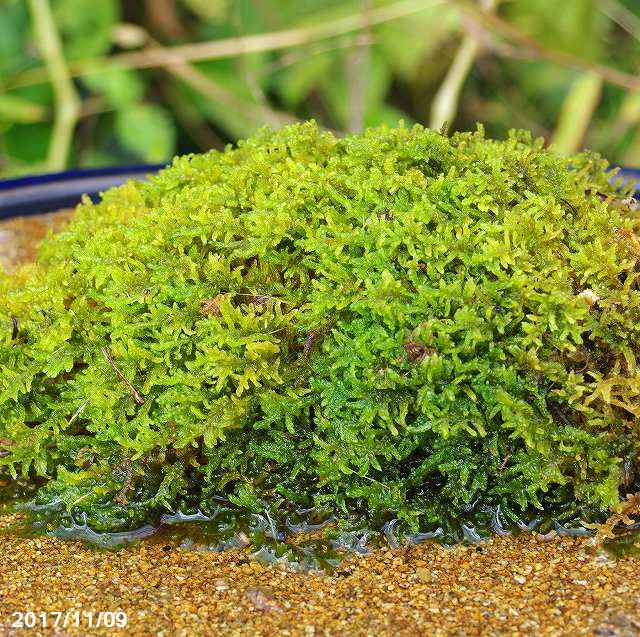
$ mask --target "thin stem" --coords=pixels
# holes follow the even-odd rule
[[[55,118],[47,158],[47,168],[51,171],[63,170],[66,166],[75,128],[80,112],[80,101],[72,81],[63,53],[60,37],[55,24],[48,0],[28,0],[38,45],[53,87],[56,102],[55,107]]]
[[[68,421],[68,425],[71,425],[79,415],[80,415],[87,405],[89,403],[90,399],[86,398],[81,404],[76,411]]]
[[[127,387],[138,404],[144,404],[145,400],[124,375],[122,371],[117,367],[114,361],[108,348],[106,346],[101,348],[101,351],[104,357],[109,364],[114,370],[118,376]]]
[[[358,13],[310,27],[289,29],[269,33],[229,38],[169,47],[164,47],[114,55],[108,58],[99,58],[79,61],[70,65],[70,74],[77,76],[90,72],[94,73],[117,68],[121,69],[165,67],[181,63],[235,57],[242,54],[288,49],[307,44],[362,30],[368,27],[396,20],[425,10],[432,7],[445,4],[446,0],[405,0],[376,8],[366,18]],[[7,84],[13,87],[41,82],[44,78],[41,70],[36,70],[23,73]]]
[[[361,131],[364,125],[364,121],[371,57],[370,45],[371,35],[370,18],[372,9],[371,0],[362,0],[362,15],[366,25],[358,38],[358,45],[350,51],[347,60],[347,73],[349,101],[349,111],[347,129],[351,132],[356,133]]]
[[[467,35],[462,42],[448,71],[445,78],[435,96],[432,104],[430,122],[430,127],[435,130],[441,130],[446,124],[451,125],[457,112],[460,94],[465,80],[470,70],[479,48],[477,40],[472,35]]]
[[[220,86],[192,65],[185,63],[177,63],[166,68],[167,72],[177,77],[196,90],[212,100],[237,111],[249,119],[258,122],[281,126],[299,121],[298,119],[288,114],[274,110],[265,105],[249,103],[237,97]]]
[[[370,45],[375,42],[375,38],[370,35],[360,33],[356,33],[343,42],[323,42],[284,54],[272,62],[266,65],[262,71],[262,75],[267,75],[283,69],[308,59],[309,57],[322,54],[346,49],[350,49],[365,45]]]
[[[209,99],[238,112],[249,119],[262,124],[266,123],[277,127],[298,122],[298,119],[286,113],[275,110],[266,104],[248,102],[239,97],[222,87],[190,63],[182,62],[167,67],[165,71],[178,78]],[[150,51],[160,47],[159,43],[148,36],[151,46]]]
[[[608,17],[636,39],[640,41],[640,19],[630,10],[617,0],[599,0],[599,9]]]
[[[598,74],[608,83],[633,90],[640,90],[640,77],[605,65],[599,64],[560,50],[549,48],[516,27],[496,14],[482,9],[466,0],[450,0],[450,2],[482,24],[488,30],[495,35],[500,35],[512,43],[517,44],[523,54],[527,54],[531,57],[545,60],[558,65],[579,70],[591,71]]]
[[[443,128],[446,124],[452,125],[457,112],[460,96],[464,83],[472,67],[474,61],[480,49],[480,43],[477,35],[468,28],[465,36],[448,71],[446,76],[435,97],[432,105],[430,127],[436,130]],[[482,8],[491,12],[497,4],[497,0],[480,0]]]

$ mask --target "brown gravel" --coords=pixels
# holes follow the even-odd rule
[[[126,630],[9,630],[4,634],[55,635],[116,634],[135,636],[263,635],[310,636],[579,635],[622,637],[640,635],[640,559],[632,556],[617,560],[592,554],[586,541],[566,537],[544,542],[532,535],[497,537],[479,547],[447,549],[430,544],[377,552],[345,560],[333,574],[288,572],[250,559],[249,549],[218,553],[185,551],[166,545],[149,543],[112,553],[95,551],[79,543],[48,538],[28,539],[0,536],[0,621],[7,625],[13,611],[126,611],[129,621]]]

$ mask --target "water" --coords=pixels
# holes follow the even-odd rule
[[[38,486],[21,481],[12,481],[11,487],[2,489],[0,513],[21,512],[21,519],[0,532],[30,537],[47,535],[68,540],[79,540],[99,550],[115,550],[145,542],[165,545],[168,550],[177,549],[207,552],[218,552],[230,549],[246,549],[252,558],[292,570],[308,571],[315,570],[332,571],[345,556],[366,554],[378,548],[397,548],[403,545],[434,541],[449,547],[458,544],[481,544],[493,535],[505,536],[535,531],[539,533],[586,537],[595,535],[594,530],[583,525],[568,507],[560,507],[543,515],[537,512],[521,520],[508,519],[498,506],[470,505],[461,518],[444,520],[433,528],[419,533],[406,533],[398,519],[391,516],[368,527],[359,517],[318,511],[312,508],[294,510],[285,514],[275,514],[266,509],[261,514],[242,510],[220,497],[206,513],[200,509],[163,514],[132,530],[113,532],[100,532],[91,528],[84,513],[71,514],[65,511],[61,502],[52,501],[45,505],[38,505],[31,499]],[[605,549],[611,557],[640,552],[640,522],[631,525],[617,527],[614,538],[605,541]]]

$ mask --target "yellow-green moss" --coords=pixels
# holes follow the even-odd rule
[[[485,140],[481,131],[449,137],[421,128],[378,128],[339,140],[309,123],[259,135],[225,151],[182,157],[147,183],[132,182],[107,192],[99,204],[83,203],[68,228],[44,242],[38,263],[0,281],[0,462],[9,471],[48,478],[37,499],[86,515],[94,528],[125,529],[162,510],[209,506],[217,495],[252,510],[310,505],[359,513],[373,521],[396,516],[415,531],[477,507],[500,505],[503,514],[514,519],[524,511],[545,506],[595,512],[615,504],[631,484],[638,451],[640,375],[636,367],[640,318],[638,215],[611,185],[606,162],[594,155],[558,157],[525,133],[514,133],[505,141]]]

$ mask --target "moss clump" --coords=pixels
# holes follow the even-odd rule
[[[513,519],[534,508],[555,507],[596,514],[617,503],[630,488],[639,446],[640,244],[634,233],[640,220],[610,183],[606,162],[594,155],[557,157],[525,133],[512,133],[506,141],[486,141],[481,131],[449,137],[421,128],[378,128],[340,140],[308,123],[277,132],[263,131],[234,149],[180,158],[147,183],[132,182],[107,192],[99,204],[82,203],[71,225],[42,244],[38,263],[0,281],[0,463],[13,474],[46,476],[37,499],[86,515],[92,527],[113,530],[135,526],[159,511],[208,506],[222,496],[243,509],[280,511],[310,505],[362,514],[370,521],[397,516],[409,530],[424,529],[487,504]]]

